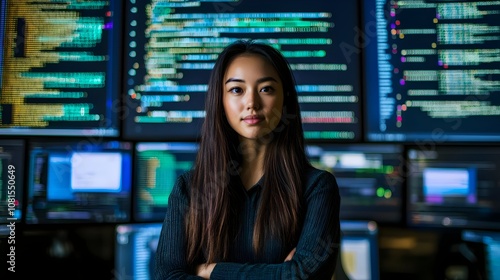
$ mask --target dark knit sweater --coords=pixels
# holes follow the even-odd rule
[[[247,192],[238,176],[234,177],[232,182],[241,199],[238,203],[241,205],[239,215],[240,229],[231,249],[229,261],[223,262],[218,262],[211,275],[210,279],[326,279],[330,280],[333,274],[339,253],[340,235],[340,224],[339,215],[340,199],[338,187],[335,178],[331,173],[311,167],[307,170],[305,187],[304,192],[305,212],[301,234],[292,260],[284,262],[285,258],[292,249],[285,246],[278,240],[266,240],[263,254],[256,256],[252,250],[252,234],[258,205],[262,188],[262,179]],[[186,242],[184,217],[187,210],[189,189],[190,171],[179,177],[169,199],[166,215],[161,232],[155,259],[155,279],[203,279],[190,273],[186,259]]]

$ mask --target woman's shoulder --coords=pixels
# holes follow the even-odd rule
[[[307,167],[306,172],[306,177],[308,181],[312,181],[326,177],[334,178],[334,175],[330,172],[326,170],[318,168],[314,166],[311,165]]]
[[[189,170],[184,172],[177,177],[175,185],[172,191],[172,193],[186,197],[188,196],[192,177],[193,175],[193,170]]]
[[[193,169],[185,171],[184,172],[180,174],[177,178],[178,182],[180,180],[184,182],[185,184],[189,184],[192,178],[193,174]]]
[[[330,172],[313,166],[309,166],[306,172],[305,183],[306,181],[305,189],[306,193],[312,191],[317,188],[331,188],[338,189],[338,187],[335,176]]]

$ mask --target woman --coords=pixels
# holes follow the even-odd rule
[[[168,207],[160,237],[156,258],[155,279],[331,279],[339,252],[340,226],[339,215],[340,197],[335,178],[331,173],[313,168],[309,163],[305,154],[303,133],[297,94],[293,77],[287,61],[277,50],[265,44],[241,40],[229,45],[218,57],[209,81],[205,107],[206,117],[203,125],[199,151],[193,170],[179,177],[169,199]]]

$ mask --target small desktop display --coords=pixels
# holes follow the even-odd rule
[[[332,280],[376,280],[380,279],[379,259],[378,224],[373,221],[355,221],[343,220],[341,223],[341,229],[342,233],[340,254],[335,273]]]
[[[465,230],[462,233],[462,241],[467,242],[478,243],[482,245],[482,250],[479,250],[479,252],[475,252],[476,254],[472,260],[478,259],[485,260],[481,263],[485,264],[475,268],[479,271],[479,275],[485,279],[492,280],[496,280],[500,279],[500,232],[496,231]]]
[[[485,229],[500,229],[500,173],[500,146],[413,146],[408,148],[407,153],[409,169],[407,175],[408,198],[407,205],[407,221],[410,226],[423,227]]]
[[[191,169],[194,163],[198,150],[198,144],[194,142],[142,142],[136,143],[135,150],[135,154],[134,175],[135,179],[134,192],[134,220],[141,222],[147,221],[154,222],[159,222],[164,220],[169,196],[176,182],[178,176]]]
[[[25,144],[24,140],[4,139],[0,139],[0,228],[4,224],[8,224],[11,222],[22,222],[23,204],[25,160]]]
[[[140,280],[148,280],[153,279],[154,258],[156,251],[161,230],[162,223],[140,223],[136,224],[121,224],[116,226],[115,231],[115,278],[121,280],[129,279]]]
[[[126,222],[130,221],[131,205],[132,144],[128,142],[110,141],[95,143],[85,140],[78,142],[32,142],[29,146],[29,167],[26,224],[87,223],[107,223]]]
[[[404,181],[404,175],[402,168],[404,163],[402,146],[389,144],[372,145],[368,144],[309,144],[306,149],[310,162],[317,168],[326,170],[335,175],[342,200],[340,212],[341,219],[358,220],[373,220],[379,223],[400,223],[402,219],[402,207],[404,199],[402,186]]]

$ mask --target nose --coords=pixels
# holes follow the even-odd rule
[[[260,100],[258,92],[255,90],[251,90],[247,92],[246,105],[246,109],[249,110],[258,110],[260,107]]]

